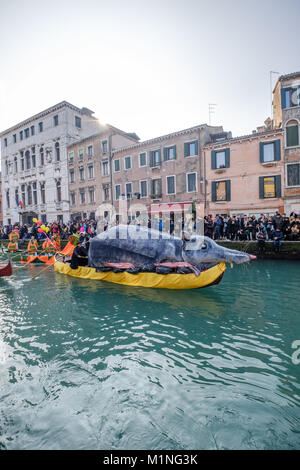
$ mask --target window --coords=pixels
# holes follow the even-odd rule
[[[9,190],[7,190],[6,193],[6,202],[7,208],[10,208],[10,197]]]
[[[212,182],[212,200],[213,202],[217,202],[230,201],[231,199],[231,180],[228,180],[224,181]]]
[[[20,206],[19,205],[19,198],[18,189],[15,189],[15,197],[16,207]]]
[[[88,158],[94,157],[93,156],[93,145],[91,145],[87,147],[87,152]]]
[[[57,202],[61,202],[61,182],[59,181],[57,181],[56,185],[57,201]]]
[[[114,172],[119,172],[120,170],[120,160],[118,159],[119,160],[114,160]]]
[[[80,181],[84,181],[84,167],[80,167],[79,170],[79,177]]]
[[[156,180],[151,180],[151,197],[152,199],[159,198],[162,196],[162,184],[161,179],[154,179]]]
[[[15,174],[18,173],[18,164],[17,157],[15,157],[14,160],[14,172]]]
[[[9,171],[8,161],[6,159],[5,164],[5,175],[8,175]]]
[[[43,122],[41,122],[38,124],[39,128],[39,132],[43,132]]]
[[[24,152],[22,151],[20,151],[20,155],[21,167],[21,171],[24,171],[25,168],[24,163]]]
[[[104,141],[103,140],[101,144],[102,148],[102,153],[107,153],[108,151],[108,142],[109,141],[105,140]]]
[[[94,195],[95,193],[94,188],[89,188],[89,201],[90,203],[94,203],[95,201]]]
[[[128,156],[124,158],[124,169],[127,170],[131,169],[131,156]]]
[[[25,136],[25,138],[28,138],[29,136],[29,128],[27,128],[24,130]]]
[[[193,192],[197,191],[196,173],[188,173],[187,176],[187,192]]]
[[[144,198],[148,196],[147,185],[147,181],[145,180],[140,182],[140,189],[141,197]]]
[[[167,195],[170,195],[175,194],[175,176],[168,176],[167,179]]]
[[[68,155],[69,163],[73,163],[74,161],[74,151],[70,152],[69,153]]]
[[[60,147],[59,142],[56,142],[55,145],[55,150],[56,162],[59,162],[60,160]]]
[[[16,143],[17,141],[17,137],[15,133],[13,136],[13,143]]]
[[[215,170],[225,168],[229,168],[230,166],[230,149],[228,148],[229,149],[224,149],[216,151],[213,150],[211,153],[211,168]]]
[[[298,146],[299,144],[299,128],[298,123],[296,120],[292,120],[287,123],[286,128],[286,147],[291,147]]]
[[[59,122],[58,117],[58,115],[56,115],[53,117],[54,125],[54,126],[58,126]]]
[[[41,147],[40,148],[40,166],[44,166],[44,150],[43,146]]]
[[[28,185],[27,188],[27,201],[28,205],[32,205],[32,190],[31,185]]]
[[[19,132],[20,140],[23,140],[23,131],[21,131]]]
[[[32,157],[31,155],[32,161],[32,168],[35,168],[36,166],[36,158],[35,151],[35,147],[32,147]]]
[[[94,167],[93,165],[89,165],[88,168],[88,179],[93,179],[94,177]]]
[[[41,183],[40,183],[41,199],[42,204],[45,204],[45,183],[43,182]]]
[[[78,160],[81,161],[84,159],[84,152],[83,148],[82,148],[78,150]]]
[[[104,201],[108,201],[109,199],[109,184],[104,184],[103,187],[103,199]]]
[[[159,148],[158,150],[150,151],[150,167],[153,167],[160,166],[161,162],[161,151]]]
[[[33,184],[33,201],[34,205],[37,205],[37,184],[35,181]]]
[[[26,166],[26,170],[30,169],[31,168],[30,153],[28,150],[25,153]]]
[[[102,164],[102,176],[108,176],[109,174],[109,166],[108,161],[103,161]]]
[[[35,127],[33,126],[32,125],[30,129],[31,131],[31,136],[34,136],[35,134]]]
[[[276,175],[278,176],[272,176],[260,177],[259,180],[259,196],[261,199],[272,198],[276,198],[281,197],[281,175]]]
[[[71,192],[70,195],[71,205],[75,205],[76,201],[76,199],[75,192]]]
[[[281,159],[281,144],[280,140],[277,140],[273,142],[260,142],[260,159],[261,163],[265,163],[269,162],[278,161]]]
[[[168,147],[164,148],[164,161],[176,160],[176,147],[175,145],[171,147]]]
[[[77,116],[75,116],[75,125],[77,128],[81,128],[81,118]]]
[[[121,187],[120,185],[116,185],[115,188],[116,201],[117,200],[119,200],[121,192]]]
[[[147,164],[146,153],[144,152],[145,153],[141,153],[139,156],[139,166],[142,167],[146,166]]]
[[[7,147],[8,142],[6,137],[4,140],[4,146]]]
[[[69,176],[70,174],[70,183],[75,183],[75,173],[74,169],[70,169]]]
[[[126,192],[126,196],[128,199],[132,197],[132,183],[126,183],[125,188]]]
[[[298,164],[288,164],[287,167],[287,186],[290,187],[296,186],[300,186],[300,163],[296,163]]]
[[[198,155],[198,142],[196,139],[196,141],[184,143],[184,157],[186,157]]]
[[[282,88],[281,93],[282,109],[284,109],[294,107],[300,105],[300,87],[296,88],[291,87],[287,88]]]
[[[80,191],[80,204],[85,204],[85,191],[86,190],[82,189]]]

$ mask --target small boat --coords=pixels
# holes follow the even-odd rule
[[[0,277],[4,277],[11,276],[12,274],[12,265],[9,257],[7,265],[2,266],[4,265],[0,265]]]
[[[54,261],[54,270],[59,273],[65,274],[73,277],[85,279],[106,281],[107,282],[130,286],[156,288],[177,290],[202,288],[217,284],[221,281],[226,268],[225,263],[221,262],[210,268],[201,272],[197,277],[194,273],[187,274],[180,274],[176,273],[166,274],[160,274],[153,272],[140,272],[136,274],[129,273],[125,270],[122,272],[115,272],[111,271],[105,272],[101,272],[95,268],[90,267],[80,266],[76,269],[72,269],[64,256],[56,255]]]

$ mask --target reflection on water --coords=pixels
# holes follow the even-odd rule
[[[298,263],[264,261],[227,270],[220,285],[195,291],[173,291],[138,288],[72,278],[49,271],[34,281],[30,278],[42,268],[36,266],[19,270],[12,278],[0,279],[0,446],[7,449],[194,449],[236,448],[247,449],[290,449],[299,447],[299,387],[300,367],[291,362],[291,343],[300,338],[299,298],[298,291],[300,272]]]

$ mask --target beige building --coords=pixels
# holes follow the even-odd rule
[[[284,212],[284,158],[283,131],[279,129],[272,129],[272,120],[266,120],[267,126],[260,127],[250,135],[228,139],[221,142],[209,144],[204,148],[204,156],[206,168],[206,205],[205,210],[206,214],[248,215],[273,214],[277,211]]]
[[[71,219],[76,219],[95,218],[97,208],[103,201],[110,200],[111,176],[111,161],[114,149],[126,145],[136,143],[139,139],[135,134],[126,133],[112,126],[107,125],[103,131],[81,140],[73,144],[68,146],[68,172],[70,203],[70,211]]]

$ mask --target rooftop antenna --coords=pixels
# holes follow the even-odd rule
[[[215,111],[215,107],[218,105],[216,104],[209,103],[209,125],[211,125],[211,117],[213,113],[214,115]]]
[[[271,71],[270,72],[270,87],[271,103],[271,112],[270,116],[272,120],[273,118],[273,87],[272,85],[273,81],[273,75],[280,75],[280,73],[279,72]]]

